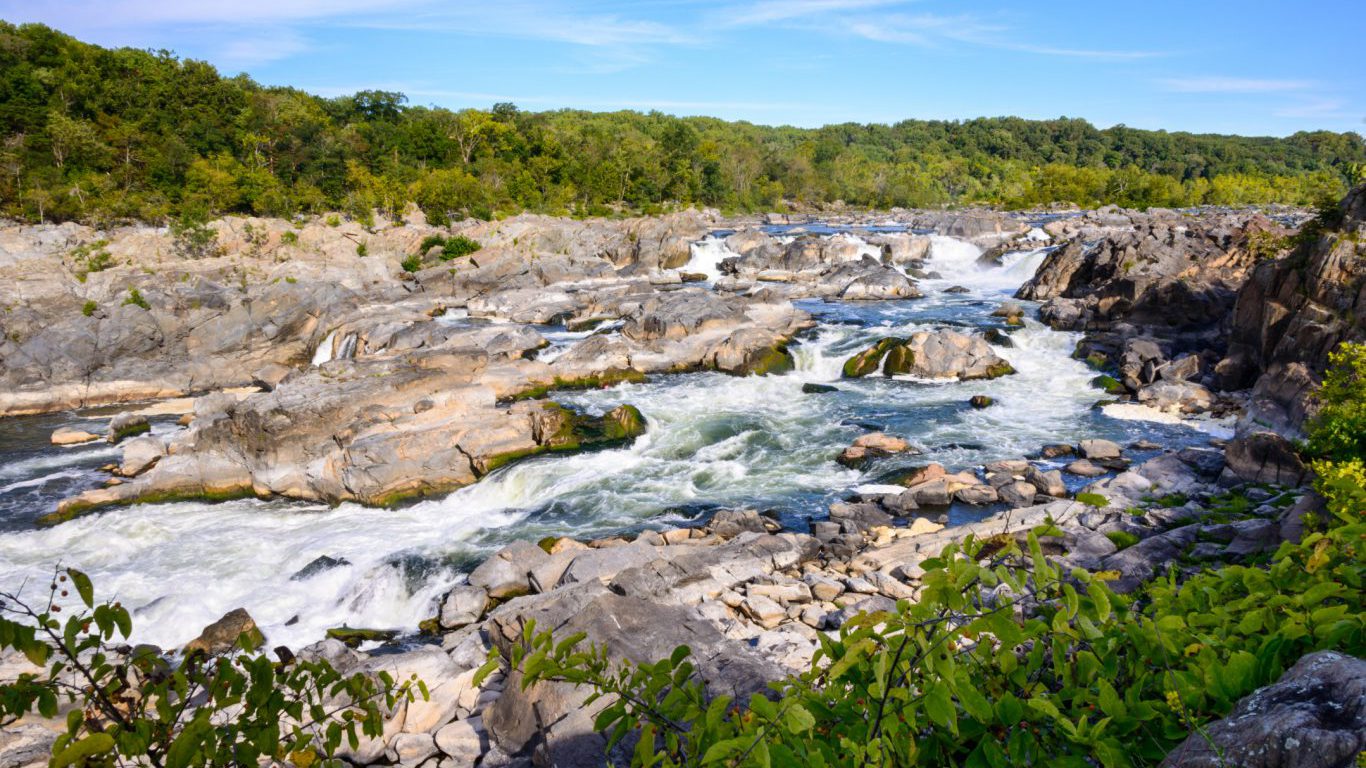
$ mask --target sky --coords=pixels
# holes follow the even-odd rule
[[[403,91],[411,103],[464,109],[511,101],[524,109],[650,110],[809,127],[826,124],[1011,115],[1029,118],[1082,117],[1104,128],[1118,123],[1138,128],[1280,136],[1315,129],[1366,132],[1366,2],[1359,0],[1277,2],[1206,0],[1119,2],[972,2],[965,0],[500,0],[485,2],[392,0],[0,0],[0,18],[14,23],[41,22],[97,45],[171,50],[184,57],[207,60],[229,75],[245,72],[262,84],[294,86],[329,97],[373,88]]]

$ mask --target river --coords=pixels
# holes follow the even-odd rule
[[[980,269],[973,245],[936,235],[927,265],[943,278],[921,281],[924,299],[865,303],[800,301],[819,323],[792,344],[797,369],[785,375],[739,378],[712,373],[668,375],[607,390],[555,394],[558,402],[598,413],[625,401],[639,406],[649,422],[647,433],[628,447],[585,454],[536,458],[504,468],[471,487],[392,510],[255,500],[121,507],[41,530],[32,523],[59,499],[101,483],[100,465],[117,460],[119,450],[102,442],[67,448],[50,446],[47,436],[59,425],[100,431],[108,410],[0,419],[0,584],[11,589],[26,579],[38,581],[57,562],[87,570],[102,596],[115,597],[134,609],[135,639],[170,646],[182,645],[231,608],[246,607],[273,643],[298,647],[341,625],[410,631],[433,612],[438,597],[484,556],[509,541],[555,535],[590,537],[701,522],[714,509],[744,505],[774,512],[794,530],[898,463],[890,462],[864,473],[841,467],[833,459],[857,436],[872,427],[908,438],[924,455],[899,459],[903,465],[939,461],[953,469],[1033,453],[1043,444],[1103,436],[1126,444],[1142,437],[1166,446],[1204,443],[1210,436],[1186,424],[1116,419],[1094,406],[1105,396],[1089,384],[1095,373],[1070,356],[1079,337],[1027,320],[1024,328],[1008,329],[990,313],[1039,267],[1043,249],[1009,254],[1000,268]],[[882,378],[840,380],[842,362],[878,338],[945,326],[1010,330],[1013,347],[998,349],[1018,373],[992,381],[946,383]],[[694,261],[686,269],[716,277],[718,239],[694,245]],[[951,523],[975,519],[993,510],[955,505],[949,511]],[[346,563],[299,576],[301,569],[323,555]],[[583,336],[547,329],[559,352]],[[979,411],[966,405],[978,393],[995,398],[996,405]],[[807,394],[806,383],[833,384],[838,392]],[[176,430],[173,420],[157,419],[154,430]],[[945,293],[949,286],[964,286],[967,293]]]

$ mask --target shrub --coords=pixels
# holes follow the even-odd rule
[[[127,306],[131,305],[139,307],[145,310],[150,310],[150,306],[137,288],[132,288],[129,293],[128,297],[122,302],[122,306]]]
[[[440,257],[444,262],[479,251],[482,247],[477,241],[462,235],[456,235],[446,240]]]
[[[298,243],[298,236],[297,232],[291,231],[287,231],[281,234],[281,243],[284,245],[293,245]]]
[[[1119,530],[1116,530],[1105,533],[1105,537],[1116,545],[1117,550],[1122,550],[1137,544],[1139,540],[1137,536],[1127,531]]]
[[[446,239],[440,235],[433,234],[425,237],[421,242],[419,246],[418,252],[424,255],[434,247],[444,247],[446,243]]]
[[[53,748],[53,766],[89,765],[220,766],[287,762],[300,766],[340,763],[332,758],[344,740],[355,746],[360,736],[375,737],[383,732],[384,714],[400,702],[427,695],[424,683],[415,679],[398,684],[388,674],[343,676],[326,661],[301,661],[284,650],[277,661],[257,651],[260,633],[243,633],[231,649],[215,652],[193,651],[175,666],[146,645],[130,649],[125,645],[133,630],[130,612],[118,602],[95,604],[92,580],[76,569],[56,568],[44,601],[34,606],[20,593],[0,592],[0,650],[15,649],[44,671],[22,674],[0,685],[0,728],[33,711],[48,719],[57,716],[60,699],[75,703]]]
[[[325,220],[325,224],[330,227],[338,227],[341,223],[340,217],[336,214],[329,214]]]
[[[91,317],[98,308],[98,306],[96,302],[92,300],[87,300],[82,307],[82,314],[86,317]]]
[[[200,210],[191,208],[185,210],[181,215],[170,222],[170,227],[176,252],[184,258],[197,259],[217,255],[217,234],[208,224],[207,214]]]
[[[356,253],[358,257],[364,257],[368,255],[368,245],[365,243],[358,243],[356,247]]]
[[[406,272],[411,273],[415,273],[422,268],[422,259],[420,255],[414,254],[403,259],[400,263],[401,268]]]
[[[1306,425],[1308,451],[1313,457],[1344,460],[1366,456],[1366,344],[1344,343],[1330,355],[1330,365],[1317,396],[1319,411]]]

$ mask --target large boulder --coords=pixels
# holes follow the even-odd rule
[[[1329,650],[1304,656],[1275,683],[1258,690],[1241,700],[1228,717],[1205,726],[1200,733],[1192,734],[1165,758],[1162,768],[1221,768],[1228,765],[1243,768],[1350,768],[1358,764],[1358,756],[1366,750],[1366,661]]]
[[[961,380],[988,379],[1014,373],[1014,369],[1008,362],[996,354],[993,347],[981,336],[964,334],[951,330],[919,331],[907,339],[893,338],[882,339],[871,347],[846,361],[843,372],[846,377],[860,377],[875,372],[880,367],[885,376],[906,375],[933,379],[954,378]]]

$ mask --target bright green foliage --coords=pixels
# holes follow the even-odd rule
[[[1366,344],[1344,343],[1330,355],[1330,366],[1317,397],[1321,409],[1307,425],[1309,453],[1314,456],[1341,461],[1366,455]]]
[[[1134,545],[1139,541],[1138,537],[1134,534],[1123,530],[1116,530],[1105,533],[1105,536],[1116,546],[1117,550],[1122,550]]]
[[[406,272],[411,273],[415,273],[422,268],[422,258],[420,254],[413,254],[404,258],[400,263],[401,268]]]
[[[1106,497],[1100,494],[1092,493],[1079,493],[1075,495],[1075,500],[1086,505],[1098,508],[1103,508],[1109,506],[1110,502]]]
[[[368,245],[365,243],[358,243],[356,247],[356,254],[360,257],[364,257],[368,255]]]
[[[510,104],[460,111],[408,105],[402,93],[371,90],[328,100],[290,88],[262,86],[245,76],[224,78],[207,63],[133,49],[108,50],[79,42],[44,26],[0,24],[0,216],[37,220],[163,220],[187,210],[276,216],[339,211],[367,223],[377,210],[394,217],[415,202],[435,225],[471,216],[486,219],[522,210],[579,215],[655,212],[691,204],[749,211],[840,200],[862,207],[930,207],[981,202],[1019,208],[1064,201],[1088,207],[1108,202],[1133,207],[1284,202],[1307,204],[1325,195],[1341,197],[1356,164],[1366,162],[1366,147],[1357,133],[1305,132],[1279,139],[1145,131],[1119,126],[1101,130],[1077,118],[1037,121],[1009,117],[954,121],[907,120],[890,125],[835,124],[812,130],[651,113],[525,112]]]
[[[250,635],[244,632],[233,650],[211,654],[196,652],[175,664],[151,651],[119,649],[133,632],[129,611],[117,602],[95,604],[92,581],[81,571],[60,568],[55,571],[43,606],[30,606],[20,594],[0,593],[0,650],[16,649],[43,671],[23,674],[0,686],[0,728],[33,711],[48,719],[57,715],[62,700],[75,703],[54,746],[52,766],[93,766],[142,764],[165,768],[253,765],[287,761],[297,766],[345,765],[332,757],[344,742],[356,747],[361,736],[376,737],[382,732],[385,713],[404,700],[426,695],[425,684],[414,679],[397,683],[388,674],[343,676],[325,661],[302,661],[287,655],[278,661],[258,652]]]
[[[91,317],[98,308],[98,304],[92,300],[87,300],[82,307],[82,314],[86,317]]]
[[[1284,544],[1269,569],[1233,565],[1179,582],[1172,576],[1158,578],[1134,598],[1113,594],[1098,574],[1061,570],[1044,556],[1033,533],[1022,550],[1013,542],[968,540],[928,562],[918,603],[899,602],[895,612],[858,616],[822,644],[810,671],[775,685],[773,696],[755,695],[741,707],[727,697],[708,698],[684,647],[654,665],[614,664],[601,649],[581,648],[582,635],[556,641],[530,626],[508,661],[523,672],[523,685],[549,679],[585,684],[610,702],[595,722],[617,742],[635,730],[642,734],[632,765],[699,766],[1020,766],[1156,765],[1170,749],[1257,687],[1270,683],[1304,653],[1330,647],[1357,654],[1364,652],[1361,541],[1366,525],[1341,514],[1337,526],[1298,545]]]
[[[457,235],[445,240],[440,258],[444,261],[447,261],[477,252],[482,246],[476,241],[463,235]]]
[[[122,303],[123,306],[136,306],[146,310],[150,310],[150,305],[137,288],[132,288],[129,292],[129,294]]]

